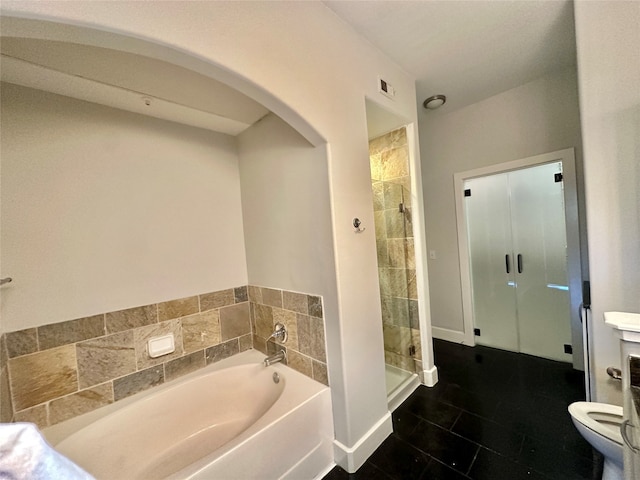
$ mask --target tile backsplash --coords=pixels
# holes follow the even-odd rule
[[[325,332],[321,297],[285,291],[249,286],[248,292],[252,311],[251,317],[252,321],[253,347],[266,354],[271,354],[284,347],[287,353],[287,362],[289,366],[322,383],[328,385],[327,365],[325,343]],[[288,338],[284,344],[267,340],[273,331],[273,326],[277,323],[282,323],[287,330]]]
[[[266,354],[285,348],[289,366],[314,379],[328,385],[324,323],[321,297],[256,286],[244,286],[225,290],[107,313],[3,334],[0,338],[0,421],[30,421],[43,428],[82,414],[165,382],[251,348],[255,348]],[[146,344],[151,337],[173,333],[176,349],[173,353],[156,358],[149,357]],[[277,322],[284,323],[289,334],[288,340],[281,346],[267,340]]]

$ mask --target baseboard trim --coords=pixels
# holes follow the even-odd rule
[[[345,470],[350,473],[355,473],[378,447],[393,431],[391,413],[387,412],[372,428],[355,443],[353,447],[348,447],[337,440],[334,440],[334,452],[335,462]]]
[[[438,381],[438,371],[436,366],[429,369],[425,369],[422,371],[423,383],[428,387],[432,387],[436,385]]]

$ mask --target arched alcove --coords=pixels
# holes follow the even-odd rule
[[[335,287],[327,150],[319,134],[305,120],[265,90],[206,61],[162,45],[101,30],[30,19],[3,17],[2,74],[3,157],[2,162],[2,267],[14,277],[11,287],[3,290],[1,328],[12,340],[30,338],[31,347],[12,347],[10,364],[11,418],[37,422],[43,428],[61,420],[47,412],[60,393],[75,395],[95,388],[96,373],[107,363],[128,365],[99,378],[108,387],[124,375],[133,375],[148,366],[145,346],[135,341],[146,327],[168,329],[174,336],[177,350],[162,362],[195,358],[200,367],[213,358],[207,350],[232,342],[231,354],[253,347],[266,353],[270,327],[252,328],[252,308],[257,303],[292,321],[289,348],[290,358],[310,377],[328,384],[322,299]],[[66,353],[70,381],[61,391],[39,396],[28,388],[20,392],[18,368],[22,356],[31,355],[44,359],[54,348]],[[104,342],[111,343],[125,341],[116,349],[132,355],[109,362],[85,358],[75,350],[78,343]],[[322,339],[318,348],[297,342],[295,302],[305,305],[308,337]],[[196,339],[216,338],[215,345],[191,347],[188,329],[197,325]],[[56,379],[59,373],[43,374],[42,362],[22,373]],[[56,331],[54,343],[44,341],[47,331]],[[125,322],[118,327],[111,321],[118,316]],[[267,291],[281,301],[262,298]],[[302,134],[276,110],[308,134]],[[110,401],[119,400],[113,385]],[[249,96],[236,89],[244,84]],[[36,418],[34,410],[48,413]]]
[[[270,181],[279,186],[280,192],[261,191],[266,199],[255,202],[250,195],[243,200],[244,212],[230,213],[241,204],[240,199],[220,218],[227,218],[248,242],[238,242],[235,254],[232,247],[214,264],[229,270],[228,258],[253,259],[240,270],[259,271],[262,286],[280,281],[275,279],[293,279],[289,288],[302,291],[310,284],[318,284],[307,276],[283,270],[296,270],[295,263],[306,264],[300,258],[308,254],[299,246],[312,240],[311,225],[316,230],[317,217],[321,216],[327,253],[332,259],[329,188],[326,170],[328,153],[323,138],[306,120],[269,92],[241,76],[202,58],[160,43],[101,29],[40,19],[2,16],[2,80],[8,83],[100,105],[230,135],[255,165],[257,142],[254,135],[242,135],[271,113],[283,122],[267,122],[276,140],[268,142],[273,149],[279,142],[287,142],[278,147],[287,149],[294,144],[303,151],[302,158],[313,157],[321,182],[312,182],[307,171],[290,168]],[[296,210],[297,199],[291,198],[270,206],[270,201],[285,195],[295,196],[293,185],[302,183],[292,175],[294,170],[313,183],[307,190],[314,193],[317,200],[307,202],[310,207],[301,212]],[[71,310],[69,318],[93,314],[88,298],[85,305]],[[115,306],[122,308],[132,306],[134,296],[123,294],[121,302],[115,301]],[[9,302],[6,307],[5,330],[11,330],[13,311]],[[265,225],[256,231],[256,218],[272,218],[275,228]],[[46,312],[29,315],[33,325],[44,324]],[[29,202],[27,192],[16,189],[21,203]],[[141,302],[159,301],[148,291]],[[252,238],[271,240],[271,250]],[[113,284],[119,275],[114,271],[104,281]],[[301,214],[312,214],[307,223],[297,221]],[[9,260],[5,266],[19,273],[19,267]],[[261,128],[258,136],[267,139],[269,129]],[[152,281],[153,275],[144,274],[139,281]],[[31,296],[25,294],[21,302],[26,307]],[[317,278],[335,276],[332,269]],[[247,142],[253,145],[252,152],[242,148]],[[240,174],[252,178],[246,167]],[[66,318],[54,315],[53,321],[62,321]],[[74,230],[80,221],[79,217],[72,222]],[[266,271],[280,271],[271,278]],[[108,245],[104,245],[95,251],[105,251]],[[255,188],[260,182],[248,180]],[[185,288],[184,296],[194,293]],[[43,116],[39,113],[32,112],[37,119]],[[76,245],[72,249],[77,252],[82,245]],[[29,100],[34,105],[42,100]],[[245,220],[247,212],[252,221]],[[79,282],[87,286],[87,279]],[[120,225],[125,230],[133,227]],[[4,222],[12,221],[6,216]]]
[[[288,123],[314,146],[322,145],[327,142],[318,131],[294,110],[263,88],[237,73],[224,68],[189,52],[183,51],[155,41],[91,27],[54,22],[42,19],[26,18],[4,15],[0,19],[3,38],[28,39],[81,45],[120,52],[160,61],[186,69],[221,83],[249,97],[277,115]]]

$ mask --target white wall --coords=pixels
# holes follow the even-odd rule
[[[243,215],[249,284],[319,295],[323,297],[324,319],[338,318],[338,305],[332,232],[327,155],[325,146],[314,147],[297,132],[278,117],[271,113],[238,136]],[[342,353],[339,342],[331,341],[328,346],[330,384],[332,388],[332,401],[337,411],[346,411],[343,389],[344,377],[336,364],[340,364]],[[327,336],[340,339],[339,322],[326,321]],[[345,424],[336,421],[335,428],[345,435]]]
[[[427,231],[427,247],[436,252],[436,259],[429,259],[431,312],[434,336],[438,336],[438,328],[459,332],[463,332],[463,316],[453,174],[457,173],[571,147],[576,147],[578,185],[582,182],[580,165],[581,144],[576,73],[574,69],[565,69],[464,108],[447,113],[446,106],[436,111],[422,112],[419,124]]]
[[[234,138],[18,86],[2,84],[2,164],[1,258],[3,273],[15,279],[1,291],[3,331],[12,331],[247,284],[246,263],[244,251],[238,161]]]
[[[373,215],[368,158],[365,96],[375,99],[393,113],[416,124],[415,90],[414,79],[358,35],[320,2],[123,2],[101,1],[40,2],[4,1],[1,6],[6,14],[54,20],[118,32],[173,48],[173,52],[141,45],[135,41],[119,42],[105,34],[84,35],[80,32],[74,32],[74,41],[93,42],[135,53],[145,53],[192,68],[198,66],[174,52],[184,52],[217,68],[213,76],[232,85],[265,105],[316,145],[326,140],[332,214],[334,257],[322,259],[334,263],[337,279],[338,317],[325,319],[328,323],[335,322],[328,335],[329,354],[337,347],[342,355],[328,358],[332,385],[342,397],[342,403],[334,405],[338,461],[351,470],[360,465],[390,431],[391,425],[384,394],[380,393],[384,384],[383,344],[377,275]],[[398,93],[393,101],[377,92],[378,75],[389,82]],[[354,235],[352,224],[353,217],[360,217],[367,232]],[[43,36],[42,26],[35,26],[28,35]]]
[[[258,285],[329,296],[335,317],[336,293],[331,218],[331,211],[327,160],[324,146],[314,147],[297,132],[274,114],[269,114],[238,137],[243,216],[249,283]]]
[[[618,386],[608,379],[605,370],[608,365],[620,366],[618,341],[611,329],[604,325],[603,312],[613,310],[640,313],[640,27],[640,2],[576,1],[575,10],[581,116],[584,152],[585,186],[588,221],[589,255],[592,301],[592,335],[593,347],[591,360],[596,379],[596,401],[622,404]]]

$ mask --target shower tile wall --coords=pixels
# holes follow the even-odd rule
[[[411,216],[411,186],[409,168],[409,152],[405,127],[369,141],[369,148],[374,204],[376,239],[382,308],[385,354],[385,363],[413,372],[420,369],[420,340],[415,266],[414,243]],[[412,358],[409,353],[409,345],[415,346],[416,356]],[[403,204],[404,212],[400,212],[400,204]]]
[[[265,352],[277,349],[273,341],[265,342],[277,321],[286,324],[290,336],[286,346],[290,366],[316,380],[328,385],[324,328],[321,297],[250,285],[214,292],[7,333],[0,336],[0,422],[29,421],[43,428],[82,414],[171,380],[212,363],[252,348]],[[148,338],[174,333],[176,352],[154,359],[145,352]]]

